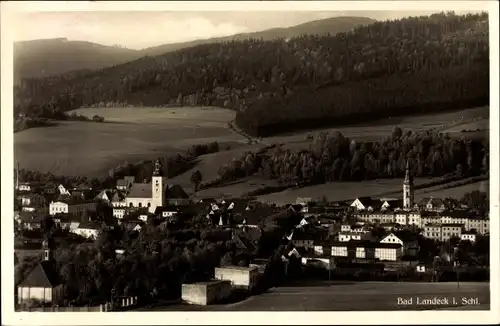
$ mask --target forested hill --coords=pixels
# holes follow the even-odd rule
[[[114,46],[106,46],[94,43],[81,41],[70,41],[64,38],[57,38],[18,42],[14,43],[14,77],[17,83],[23,77],[45,77],[70,72],[68,71],[90,69],[88,70],[100,69],[138,59],[140,55],[138,51]]]
[[[449,12],[428,16],[376,23],[334,36],[307,35],[287,40],[282,39],[267,41],[253,39],[201,45],[153,57],[146,57],[118,66],[88,73],[74,74],[43,79],[25,80],[20,87],[15,87],[15,114],[23,113],[30,117],[61,117],[61,112],[83,106],[127,105],[144,106],[176,105],[210,105],[227,107],[237,110],[237,123],[251,134],[264,134],[317,125],[333,121],[345,123],[354,119],[375,118],[388,114],[407,114],[423,109],[433,112],[451,107],[487,104],[489,96],[489,39],[487,13],[461,16]]]
[[[284,28],[276,28],[250,33],[243,33],[230,36],[181,43],[169,44],[148,48],[141,51],[144,56],[148,55],[152,56],[186,48],[209,43],[235,41],[242,41],[250,39],[256,39],[266,41],[277,39],[284,39],[307,35],[316,35],[320,36],[327,35],[334,35],[338,33],[351,31],[356,27],[364,25],[368,25],[376,22],[376,20],[365,17],[359,17],[343,16],[341,17],[335,17],[313,21],[290,27]]]
[[[334,17],[305,23],[287,28],[275,28],[257,32],[240,34],[224,37],[199,40],[188,42],[169,44],[138,50],[128,49],[115,46],[109,46],[83,41],[71,41],[63,38],[16,42],[14,46],[14,67],[16,82],[23,78],[30,77],[47,77],[78,70],[94,70],[114,66],[138,59],[145,56],[155,56],[193,46],[210,43],[243,40],[251,38],[270,40],[278,38],[289,38],[304,35],[334,35],[339,32],[347,32],[358,26],[372,23],[376,20],[363,17]]]

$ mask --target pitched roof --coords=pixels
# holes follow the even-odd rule
[[[51,261],[43,261],[35,267],[31,273],[19,284],[19,286],[26,287],[37,287],[52,288],[60,284],[61,284],[59,275],[56,268],[55,262]]]
[[[151,198],[152,196],[152,188],[151,183],[133,183],[132,186],[128,195],[129,198]]]
[[[116,191],[113,196],[112,201],[115,202],[119,202],[124,200],[125,198],[125,194],[121,193],[123,192],[117,191]]]
[[[40,223],[43,219],[45,216],[45,214],[44,213],[36,212],[21,211],[20,213],[19,211],[19,219],[24,223]]]
[[[392,233],[404,242],[409,241],[417,241],[418,239],[418,235],[414,233],[410,232],[406,230],[402,230],[404,231],[397,231]]]
[[[168,186],[166,190],[166,198],[180,199],[184,199],[189,198],[188,194],[186,193],[182,187],[178,184],[173,184],[175,185]]]

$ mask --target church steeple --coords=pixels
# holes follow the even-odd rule
[[[410,165],[409,160],[407,160],[406,167],[405,179],[403,185],[403,205],[404,209],[411,209],[413,206],[414,199],[413,186],[413,177],[412,177]]]
[[[159,160],[156,160],[154,166],[153,176],[161,176],[163,175],[162,170],[162,166]]]
[[[410,164],[409,160],[407,160],[406,165],[406,170],[404,183],[407,184],[413,184],[413,178],[411,172]]]

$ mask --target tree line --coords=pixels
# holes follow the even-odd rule
[[[290,39],[262,40],[252,39],[201,45],[153,57],[146,57],[122,65],[90,72],[75,73],[41,79],[24,79],[14,91],[16,118],[20,113],[33,118],[56,118],[64,111],[87,106],[131,105],[138,106],[162,106],[207,105],[227,107],[239,111],[238,123],[246,130],[260,132],[269,117],[275,123],[294,110],[301,112],[291,116],[296,121],[308,111],[311,91],[317,96],[312,103],[319,104],[312,112],[314,119],[348,116],[356,113],[372,111],[380,113],[383,107],[396,113],[396,108],[408,111],[419,105],[434,105],[455,102],[480,101],[485,97],[486,87],[489,45],[488,40],[487,13],[462,15],[451,13],[441,13],[429,16],[415,17],[377,23],[333,36],[306,35]],[[391,99],[407,82],[408,90],[396,99]],[[390,75],[393,79],[384,87],[384,79]],[[347,88],[353,88],[348,95],[342,95]],[[432,86],[421,85],[429,82]]]
[[[380,178],[404,178],[407,161],[410,163],[412,174],[417,177],[439,176],[450,175],[461,177],[489,172],[489,146],[486,140],[453,139],[446,134],[431,130],[414,132],[395,127],[392,134],[378,141],[370,142],[354,141],[338,132],[322,132],[315,135],[308,149],[300,150],[283,149],[279,146],[270,151],[257,153],[250,151],[220,168],[218,177],[222,183],[257,174],[270,179],[274,179],[287,183],[321,183],[333,181],[356,181]]]

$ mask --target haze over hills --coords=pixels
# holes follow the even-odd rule
[[[333,35],[340,32],[347,32],[360,25],[367,25],[377,21],[373,19],[364,17],[352,17],[342,16],[313,21],[286,28],[274,28],[257,32],[237,34],[225,37],[221,37],[178,43],[168,44],[136,50],[115,46],[109,46],[83,41],[71,41],[64,38],[38,40],[18,42],[14,43],[14,73],[16,83],[22,78],[31,77],[46,77],[65,73],[76,70],[94,70],[121,64],[138,59],[145,56],[153,56],[202,44],[254,38],[265,40],[270,40],[278,38],[290,38],[305,35]]]

